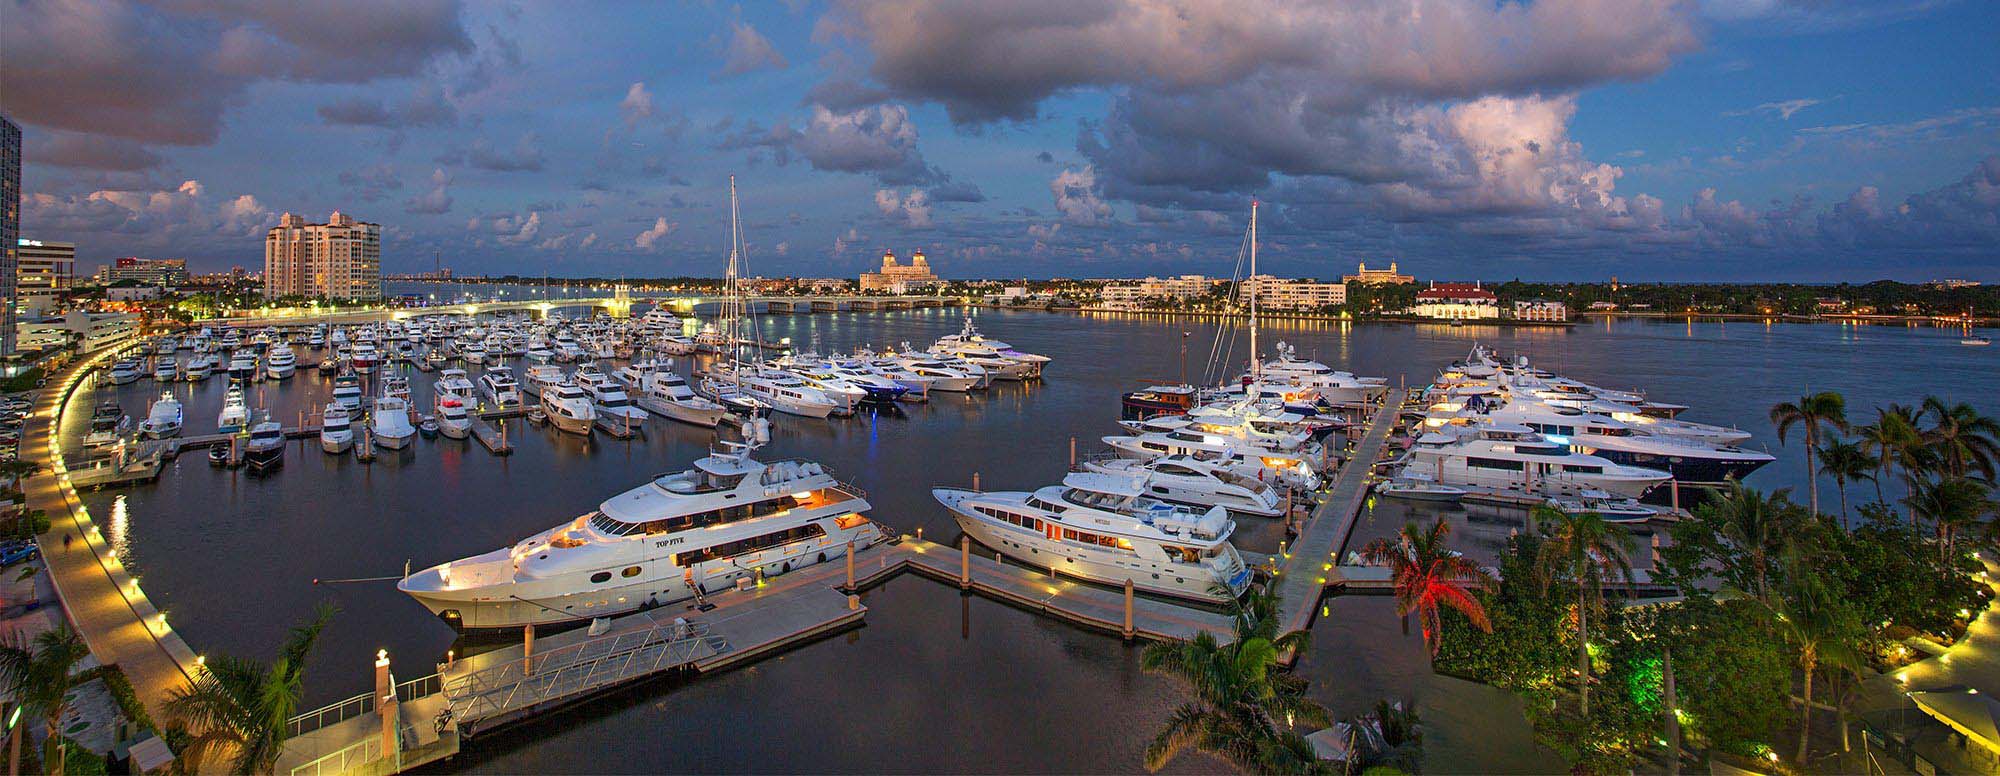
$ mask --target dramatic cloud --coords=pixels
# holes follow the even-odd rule
[[[448,213],[454,201],[447,190],[452,178],[443,168],[438,168],[433,172],[431,189],[405,202],[405,211],[412,214],[433,215]]]
[[[931,208],[928,194],[922,189],[913,189],[899,196],[895,189],[883,189],[877,191],[874,196],[876,205],[881,214],[893,221],[913,229],[926,229],[931,227]]]
[[[539,212],[531,212],[528,218],[516,221],[508,219],[501,219],[495,226],[504,231],[511,226],[512,230],[497,236],[500,243],[512,245],[523,245],[533,242],[539,234],[541,223]]]
[[[86,195],[62,197],[39,192],[23,199],[23,221],[44,234],[62,234],[71,239],[78,235],[121,235],[134,244],[154,247],[170,245],[181,239],[225,239],[233,241],[254,238],[275,222],[275,215],[250,194],[239,195],[220,202],[212,200],[198,181],[188,180],[171,190],[97,190]]]
[[[330,83],[364,83],[377,78],[412,75],[439,55],[470,52],[472,45],[461,24],[457,2],[368,3],[369,7],[255,2],[251,0],[188,0],[150,5],[94,0],[35,1],[7,0],[0,7],[0,50],[7,51],[7,65],[0,69],[0,96],[9,115],[24,124],[121,137],[148,143],[199,145],[215,141],[226,108],[244,100],[250,84],[267,79]]]
[[[732,30],[721,74],[725,76],[736,75],[760,69],[783,69],[789,64],[775,48],[770,41],[749,24],[741,21],[731,23]]]
[[[663,216],[657,218],[651,227],[635,236],[633,243],[634,247],[643,251],[654,251],[661,240],[678,229],[678,223],[670,223]]]
[[[887,104],[861,108],[847,113],[837,113],[818,105],[796,147],[815,169],[843,172],[872,174],[884,185],[905,185],[929,183],[938,176],[926,163],[918,147],[918,131],[904,106]]]
[[[1111,220],[1112,212],[1110,206],[1099,198],[1096,188],[1095,170],[1089,166],[1081,170],[1066,169],[1051,180],[1049,187],[1053,196],[1055,209],[1070,223],[1091,226],[1107,223]]]
[[[161,158],[141,144],[120,138],[62,131],[24,138],[24,157],[38,163],[52,166],[128,172],[150,169],[162,164]]]

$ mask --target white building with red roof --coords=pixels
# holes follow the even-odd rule
[[[1500,313],[1497,296],[1493,292],[1483,289],[1476,281],[1472,283],[1434,283],[1417,294],[1415,306],[1412,311],[1416,316],[1441,319],[1475,319],[1498,318]]]

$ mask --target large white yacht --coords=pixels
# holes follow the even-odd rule
[[[366,375],[374,373],[380,366],[382,362],[382,356],[373,341],[355,341],[349,353],[349,363],[356,372]]]
[[[960,333],[939,338],[932,346],[932,352],[954,355],[986,367],[990,364],[997,366],[997,370],[989,368],[1000,379],[1022,380],[1039,378],[1045,365],[1053,359],[1047,356],[1020,351],[1008,343],[986,337],[977,331],[972,317],[967,315]]]
[[[470,434],[472,422],[465,402],[457,398],[447,397],[438,400],[435,406],[438,429],[446,438],[465,439]]]
[[[1116,458],[1086,462],[1083,467],[1090,472],[1141,478],[1147,495],[1165,501],[1199,507],[1223,506],[1234,514],[1274,517],[1283,515],[1283,499],[1271,483],[1237,473],[1224,466],[1188,456],[1170,456],[1151,460]]]
[[[733,369],[727,364],[716,364],[703,384],[712,396],[720,396],[727,388],[754,398],[781,412],[805,417],[824,418],[840,409],[842,405],[806,383],[797,375],[787,372],[746,366]]]
[[[227,391],[217,419],[218,433],[233,434],[241,431],[248,426],[250,415],[242,388],[237,385],[231,385]]]
[[[375,445],[386,449],[399,450],[407,447],[416,434],[416,429],[410,422],[408,401],[401,397],[385,395],[377,398],[369,414],[371,435]]]
[[[472,402],[475,390],[474,385],[468,378],[465,370],[454,368],[441,369],[439,378],[433,383],[434,399],[441,402],[446,399],[456,399],[462,402]]]
[[[634,405],[622,384],[614,380],[607,379],[593,383],[588,389],[594,412],[615,423],[626,422],[640,425],[647,417],[647,411]]]
[[[142,364],[136,359],[127,359],[118,360],[110,369],[108,376],[111,383],[117,385],[129,384],[138,380],[143,375]]]
[[[183,423],[183,405],[170,391],[166,391],[150,406],[147,418],[139,424],[141,432],[145,437],[158,439],[176,436],[180,433]]]
[[[258,356],[256,352],[245,346],[232,352],[228,367],[229,376],[233,381],[246,382],[255,379],[259,370]]]
[[[545,385],[539,390],[540,406],[550,420],[559,430],[571,433],[587,435],[591,434],[596,414],[590,395],[573,382],[565,379],[552,385]]]
[[[319,440],[323,451],[330,454],[340,454],[350,450],[354,440],[354,434],[351,423],[352,419],[348,406],[338,401],[327,403],[323,410]]]
[[[1018,561],[1089,581],[1117,585],[1130,580],[1136,590],[1217,604],[1242,595],[1252,575],[1228,539],[1236,526],[1223,506],[1199,510],[1148,497],[1139,478],[1091,472],[1070,473],[1060,485],[1047,486],[1032,492],[981,492],[950,488],[933,488],[933,496],[949,509],[962,530],[981,543]]]
[[[1720,482],[1730,479],[1740,480],[1775,459],[1768,452],[1654,432],[1649,425],[1619,419],[1618,414],[1590,411],[1499,393],[1486,393],[1482,387],[1466,387],[1431,404],[1424,425],[1432,429],[1449,425],[1487,425],[1524,426],[1543,435],[1547,440],[1617,463],[1665,470],[1682,482]],[[1624,413],[1634,421],[1652,419]]]
[[[1671,478],[1665,471],[1618,464],[1596,456],[1571,451],[1568,446],[1551,441],[1525,426],[1486,425],[1467,429],[1441,428],[1422,434],[1406,456],[1401,470],[1406,474],[1426,476],[1433,483],[1455,486],[1468,486],[1547,497],[1579,496],[1594,489],[1623,498],[1637,498]]]
[[[636,400],[640,407],[672,419],[705,427],[714,427],[729,413],[721,404],[696,394],[679,373],[669,368],[661,368],[646,376],[641,387],[634,388],[640,392]]]
[[[1350,372],[1336,370],[1318,361],[1297,359],[1293,347],[1282,341],[1275,346],[1278,358],[1262,363],[1258,379],[1313,389],[1320,399],[1334,405],[1350,405],[1363,403],[1378,398],[1388,390],[1386,379],[1377,377],[1360,377]]]
[[[521,392],[510,367],[503,365],[495,365],[487,368],[479,381],[481,393],[498,408],[503,409],[522,406]]]
[[[343,372],[335,377],[331,394],[332,399],[346,408],[351,414],[355,413],[360,409],[363,392],[358,377],[351,373]]]
[[[273,379],[282,380],[295,375],[297,365],[296,355],[289,345],[280,343],[271,348],[266,358],[265,368],[267,377]]]
[[[460,631],[576,623],[680,601],[733,586],[737,580],[771,575],[842,558],[850,546],[865,547],[885,537],[864,514],[870,507],[861,490],[841,483],[819,463],[794,460],[765,463],[754,459],[748,446],[727,442],[685,471],[668,474],[604,501],[594,510],[507,547],[425,569],[398,582],[398,588]]]

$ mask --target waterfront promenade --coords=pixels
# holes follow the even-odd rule
[[[170,626],[116,557],[101,529],[77,497],[62,459],[58,437],[61,409],[84,375],[111,358],[115,351],[108,349],[84,357],[50,377],[35,403],[30,421],[25,425],[21,459],[40,467],[40,473],[23,483],[27,507],[46,512],[51,529],[38,538],[44,560],[68,619],[100,663],[119,666],[154,720],[164,720],[163,704],[171,691],[189,685],[200,670],[195,653]]]

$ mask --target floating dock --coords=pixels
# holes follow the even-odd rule
[[[486,416],[482,415],[473,419],[471,425],[472,436],[490,452],[496,455],[511,455],[513,448],[504,429],[505,419],[496,421],[503,427],[500,431],[487,422]]]
[[[1309,629],[1325,589],[1343,584],[1336,557],[1353,529],[1368,495],[1374,463],[1381,457],[1409,392],[1403,388],[1386,392],[1383,402],[1375,411],[1347,463],[1340,468],[1329,491],[1282,555],[1273,581],[1280,596],[1281,631]]]

